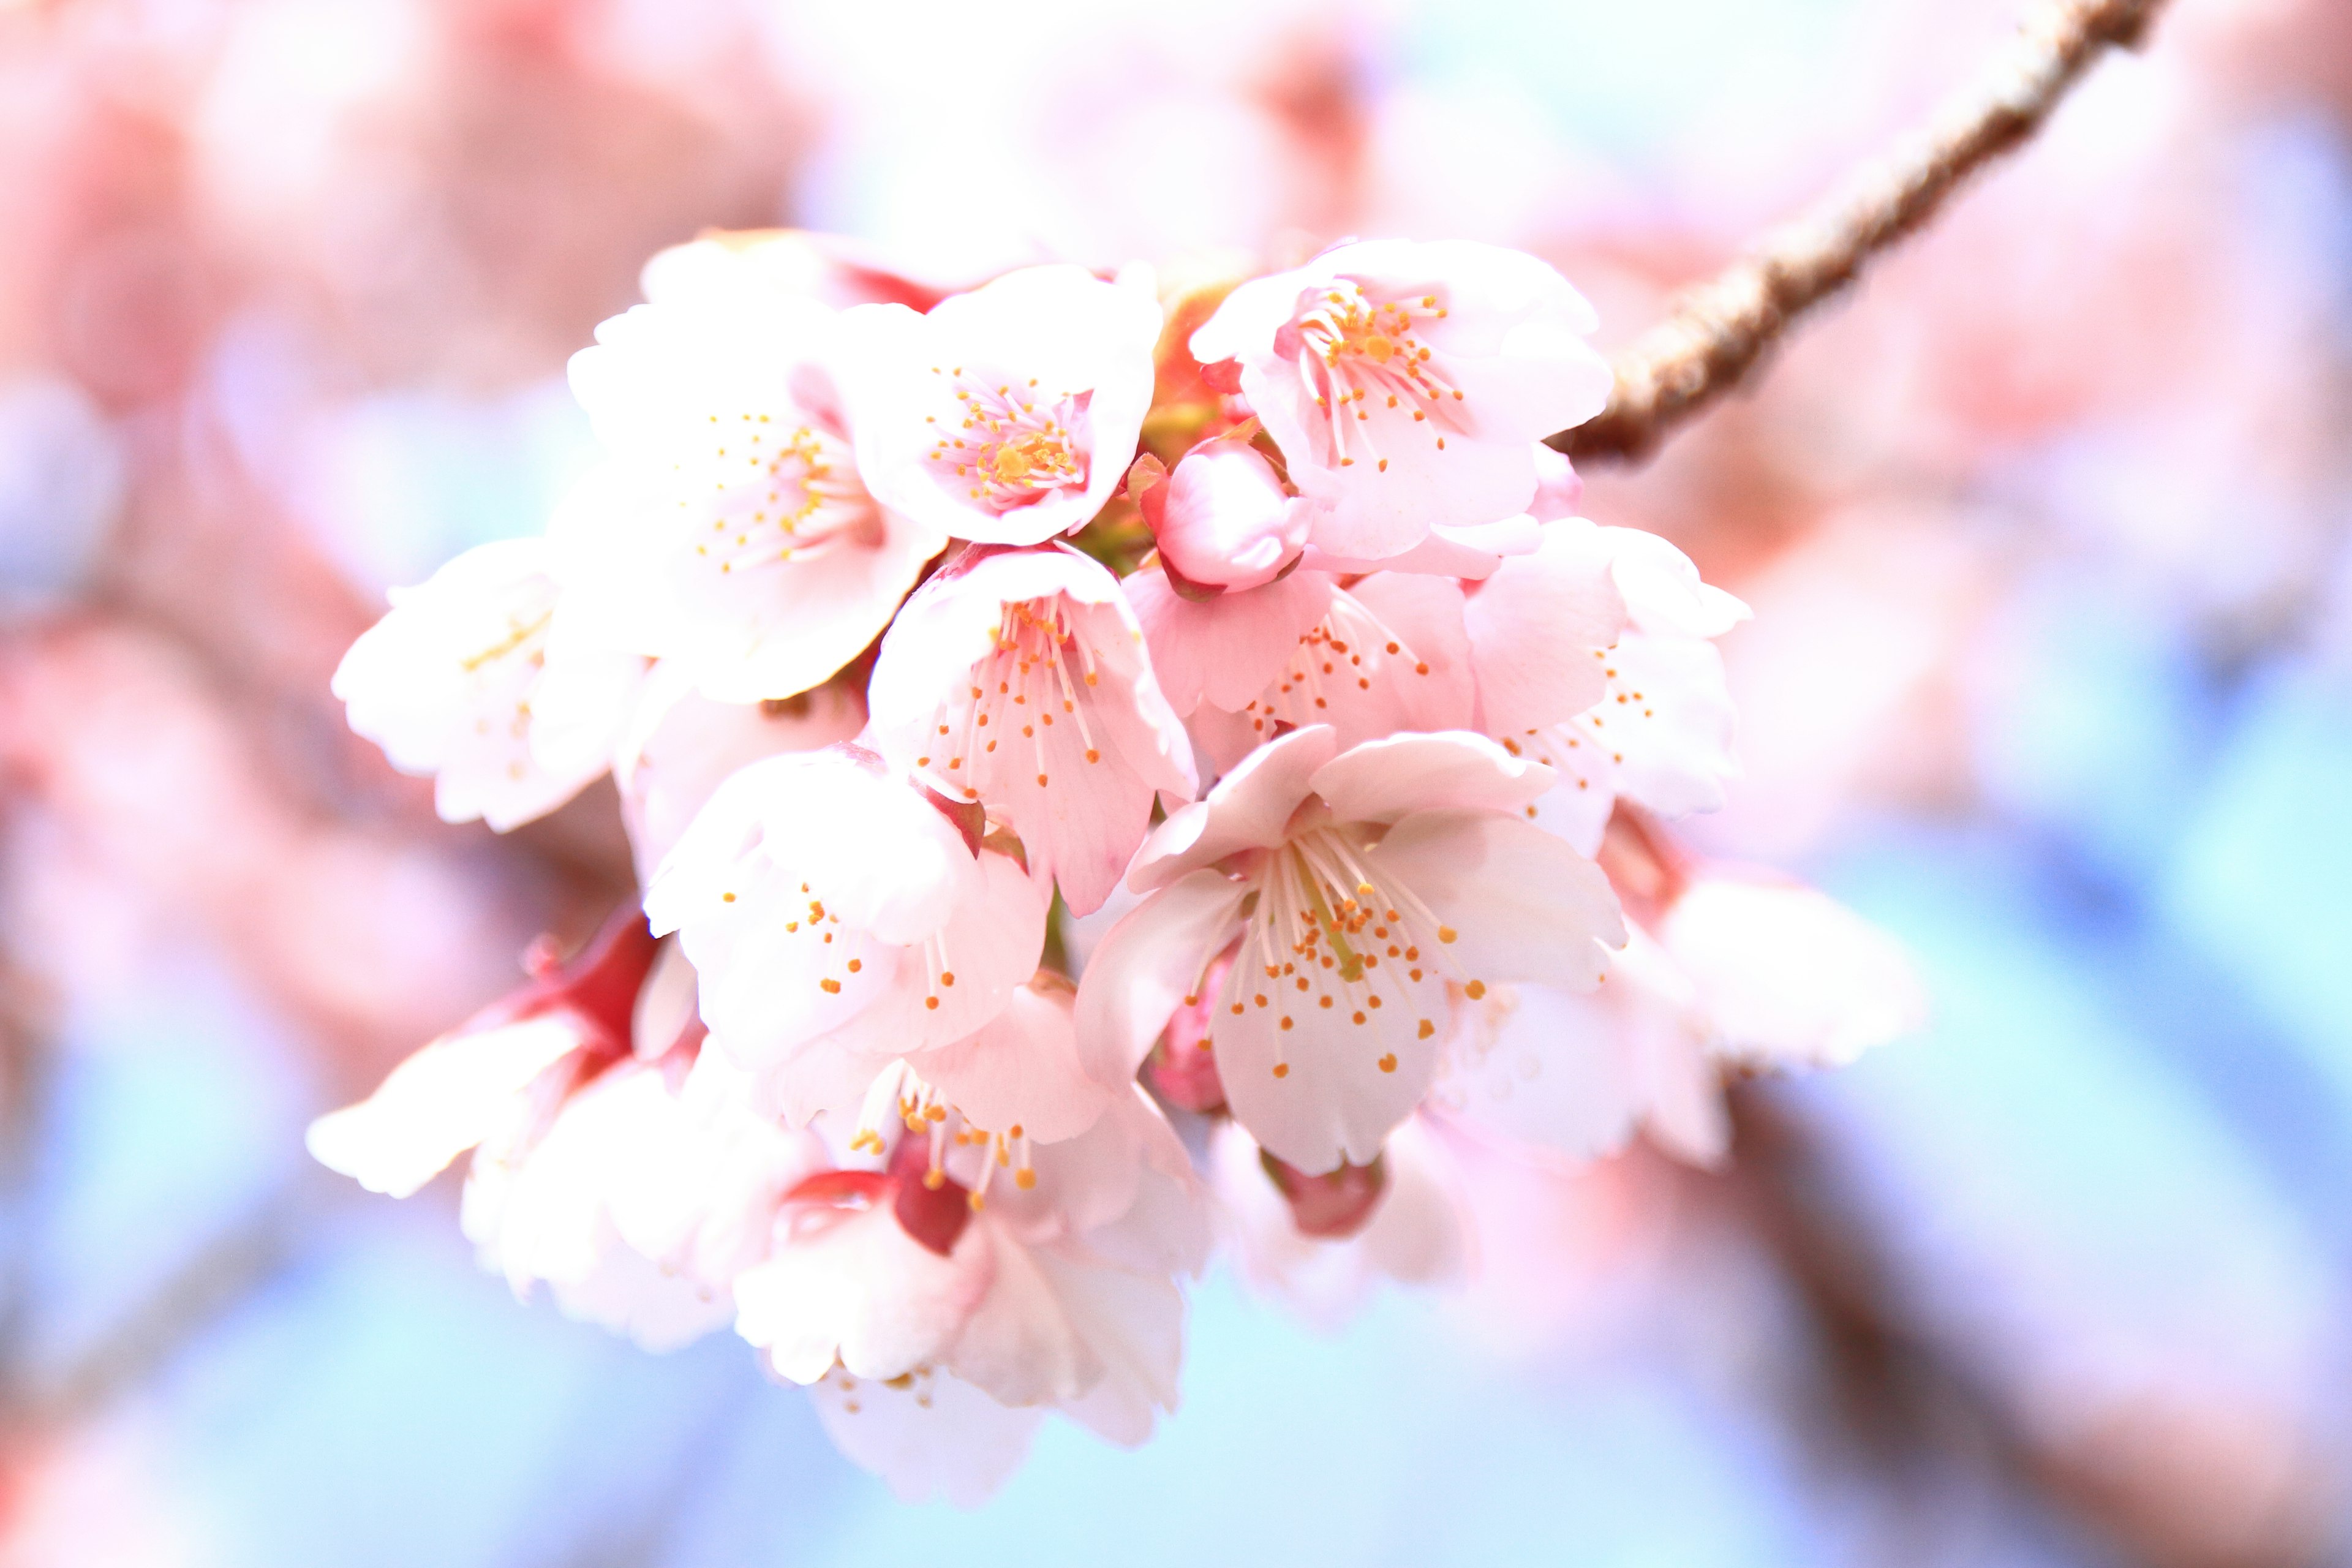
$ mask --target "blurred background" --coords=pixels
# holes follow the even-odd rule
[[[1213,1275],[1198,1292],[1184,1410],[1137,1455],[1059,1426],[987,1510],[908,1510],[835,1455],[800,1396],[765,1384],[731,1335],[656,1359],[478,1273],[455,1223],[455,1180],[394,1205],[310,1166],[301,1127],[509,984],[533,932],[584,936],[628,879],[608,792],[505,838],[434,821],[428,792],[344,731],[327,677],[394,585],[479,541],[533,531],[587,453],[562,370],[656,247],[712,226],[807,225],[893,244],[950,274],[1038,258],[1294,260],[1341,234],[1480,237],[1544,254],[1595,299],[1609,346],[1924,112],[2004,37],[2022,0],[1192,0],[1184,5],[754,0],[0,0],[0,1564],[213,1568],[1003,1562],[1725,1564],[2285,1564],[2352,1561],[2347,1299],[2352,1273],[2352,10],[2337,0],[2173,0],[2145,53],[2106,61],[2045,132],[1642,469],[1590,472],[1589,513],[1668,534],[1758,612],[1728,642],[1748,776],[1698,844],[1811,876],[1910,943],[1937,998],[1933,1033],[1821,1079],[1743,1086],[1734,1165],[1700,1173],[1637,1149],[1575,1181],[1486,1181],[1480,1280],[1452,1296],[1391,1292],[1337,1333],[1311,1332]]]

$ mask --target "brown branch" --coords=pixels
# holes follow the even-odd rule
[[[1738,382],[1800,314],[1853,282],[1869,258],[1933,218],[1953,190],[1981,166],[2033,135],[2056,104],[2108,47],[2135,46],[2164,0],[2044,0],[1979,79],[1948,100],[1929,124],[1854,174],[1843,187],[1798,219],[1771,232],[1749,254],[1716,278],[1684,292],[1669,318],[1616,356],[1614,388],[1605,411],[1586,424],[1550,437],[1550,444],[1578,460],[1644,458],[1670,430]]]

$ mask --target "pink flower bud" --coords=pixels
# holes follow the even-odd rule
[[[1146,1065],[1149,1085],[1165,1102],[1193,1112],[1209,1113],[1223,1110],[1225,1098],[1212,1047],[1210,1016],[1234,959],[1231,949],[1212,964],[1197,990],[1180,1005]]]
[[[1304,547],[1313,515],[1311,504],[1286,495],[1271,465],[1244,440],[1224,436],[1201,444],[1182,458],[1164,486],[1152,487],[1143,500],[1146,517],[1155,531],[1161,556],[1173,572],[1191,584],[1227,590],[1251,589],[1273,581]]]
[[[1259,1157],[1265,1172],[1290,1207],[1295,1226],[1304,1236],[1336,1241],[1357,1235],[1370,1222],[1387,1187],[1384,1161],[1377,1156],[1369,1165],[1342,1164],[1331,1172],[1312,1176],[1263,1151]]]

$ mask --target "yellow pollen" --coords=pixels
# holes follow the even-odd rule
[[[841,990],[841,985],[838,980],[828,977],[820,979],[820,988],[829,994],[837,994]]]

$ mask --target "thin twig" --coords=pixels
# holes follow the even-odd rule
[[[1622,351],[1614,363],[1615,384],[1607,408],[1591,422],[1550,437],[1551,445],[1580,461],[1598,458],[1639,460],[1689,415],[1736,384],[1798,315],[1853,281],[1869,258],[1931,219],[1957,186],[1987,163],[2031,137],[2057,103],[2108,47],[2135,46],[2164,0],[2045,0],[1980,79],[1948,100],[1929,124],[1857,172],[1843,187],[1797,220],[1770,232],[1744,259],[1680,296],[1669,319]]]

